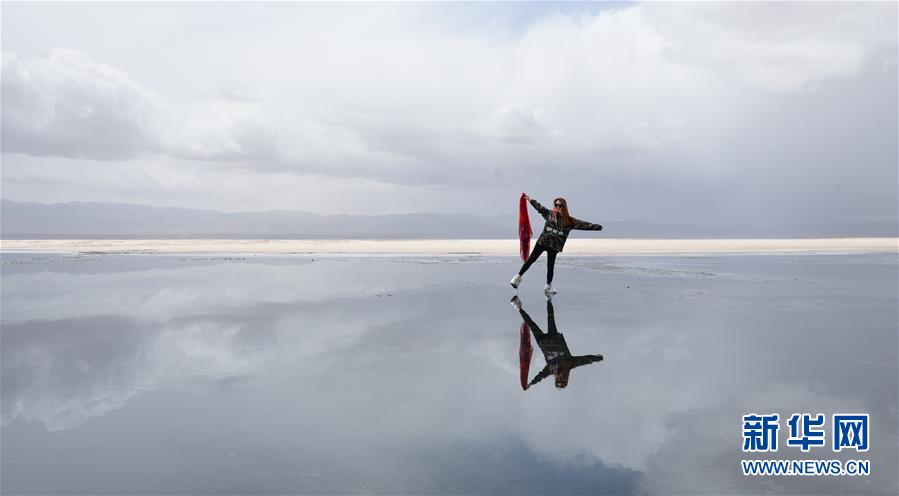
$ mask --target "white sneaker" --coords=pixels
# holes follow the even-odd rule
[[[515,309],[520,311],[522,308],[522,304],[520,300],[517,295],[512,298],[510,302],[511,304]]]
[[[516,274],[512,279],[510,282],[512,286],[512,287],[517,289],[522,279],[522,277],[520,274]]]
[[[549,295],[552,295],[557,294],[558,291],[550,284],[545,285],[545,293]]]

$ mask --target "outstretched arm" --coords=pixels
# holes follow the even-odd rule
[[[524,321],[531,330],[536,336],[542,336],[544,333],[539,327],[526,312],[522,309],[520,309],[519,312],[522,317]]]
[[[572,356],[569,360],[571,365],[571,369],[592,363],[598,362],[603,360],[603,355],[586,355],[584,356]]]
[[[572,229],[581,230],[590,230],[601,231],[602,229],[601,225],[588,222],[578,219],[574,218],[574,224]]]
[[[550,210],[545,207],[535,200],[529,197],[528,197],[531,204],[545,220],[550,214]]]
[[[549,364],[547,364],[532,380],[528,385],[528,389],[533,386],[552,374],[552,372]]]

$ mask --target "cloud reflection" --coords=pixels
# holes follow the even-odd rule
[[[395,259],[335,260],[169,266],[128,271],[71,274],[45,271],[4,275],[2,346],[3,492],[55,492],[38,483],[47,479],[74,492],[129,491],[103,478],[88,480],[59,469],[73,464],[71,451],[78,451],[78,463],[101,474],[111,466],[133,474],[158,473],[171,487],[150,482],[138,489],[158,493],[169,487],[197,493],[220,487],[243,493],[422,493],[455,492],[538,493],[851,492],[858,487],[848,480],[792,481],[766,487],[740,477],[737,470],[739,416],[747,411],[865,411],[882,420],[870,455],[878,467],[895,465],[895,297],[895,261],[870,257],[738,257],[726,260],[727,272],[754,276],[742,278],[686,278],[666,273],[563,266],[568,287],[548,308],[549,326],[510,312],[507,297],[494,297],[506,284],[508,264],[501,259],[424,263]],[[520,391],[523,336],[534,339],[550,366],[524,381],[529,386],[583,351],[609,352],[601,366],[579,366],[563,392],[547,386]],[[839,368],[815,355],[796,356],[795,348],[809,345],[842,352]],[[865,486],[886,492],[895,486],[895,474],[879,470]],[[717,273],[719,266],[708,259],[677,259],[679,266]],[[140,466],[123,436],[142,447],[152,461]],[[564,314],[565,339],[555,327],[555,309]],[[854,325],[867,339],[840,332]],[[524,336],[509,331],[529,319]]]

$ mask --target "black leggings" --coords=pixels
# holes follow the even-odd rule
[[[554,268],[557,252],[544,246],[540,243],[536,243],[533,250],[528,258],[524,263],[519,271],[519,275],[523,275],[544,251],[546,251],[548,264],[547,267],[547,274],[546,278],[547,284],[551,284],[554,273]]]

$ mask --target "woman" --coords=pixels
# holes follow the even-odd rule
[[[573,356],[570,351],[563,335],[557,331],[552,301],[548,299],[547,306],[548,331],[544,333],[523,309],[521,302],[517,295],[512,298],[511,303],[519,312],[525,324],[531,331],[544,355],[547,366],[528,383],[526,378],[530,363],[531,352],[529,336],[522,339],[519,352],[522,380],[521,384],[524,391],[551,375],[555,375],[555,384],[557,388],[564,388],[568,385],[571,369],[603,360],[603,355],[599,354],[593,355]]]
[[[557,290],[552,285],[556,255],[563,250],[564,245],[571,230],[575,229],[584,230],[602,230],[602,226],[577,219],[570,216],[566,200],[562,197],[554,199],[554,207],[552,211],[544,207],[525,193],[525,197],[530,203],[546,221],[543,231],[536,242],[533,250],[518,272],[511,281],[512,288],[517,288],[521,281],[523,275],[545,250],[548,263],[545,291],[547,295],[557,294]]]

